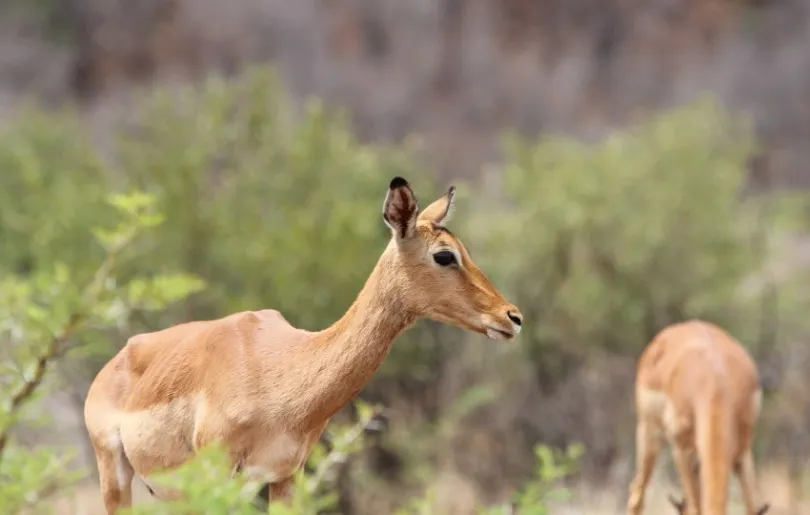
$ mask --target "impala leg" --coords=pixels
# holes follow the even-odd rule
[[[671,442],[672,454],[684,493],[684,499],[685,508],[682,512],[686,515],[697,515],[699,508],[699,498],[698,479],[691,455],[678,445],[677,440],[673,438]]]
[[[286,503],[291,500],[291,496],[293,480],[292,476],[280,481],[270,484],[270,501],[281,501]]]
[[[628,515],[640,515],[643,510],[645,492],[650,480],[661,449],[661,439],[647,421],[640,419],[636,427],[636,474],[630,486],[627,510]]]
[[[283,503],[289,503],[291,496],[291,489],[293,478],[292,477],[273,483],[267,483],[260,489],[253,503],[254,507],[266,513],[268,505],[272,501],[279,501]]]
[[[700,465],[698,457],[696,453],[691,456],[691,464],[690,468],[693,487],[695,490],[697,499],[701,499],[701,494],[699,477],[700,473]]]
[[[767,505],[760,506],[756,504],[758,498],[755,480],[755,470],[753,456],[749,449],[735,466],[735,471],[739,479],[746,509],[746,515],[758,515],[767,511],[768,507]]]
[[[696,455],[692,453],[690,460],[691,481],[695,490],[697,499],[700,499],[701,492],[699,480],[699,461]],[[687,506],[684,500],[679,501],[670,495],[669,499],[670,503],[675,507],[679,514],[687,513]]]
[[[129,508],[132,504],[132,496],[131,489],[134,472],[122,450],[117,452],[98,447],[94,443],[99,472],[100,488],[106,510],[108,515],[114,515],[122,508]]]

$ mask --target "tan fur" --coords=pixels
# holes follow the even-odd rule
[[[760,413],[761,397],[757,367],[747,351],[729,334],[715,325],[697,320],[670,325],[659,333],[641,355],[638,364],[636,382],[637,433],[636,438],[636,476],[630,487],[627,514],[640,515],[643,510],[644,495],[664,440],[669,443],[684,492],[685,502],[681,510],[691,515],[725,515],[730,475],[733,469],[740,479],[748,515],[762,513],[755,484],[752,449],[755,425]]]
[[[352,306],[340,320],[322,331],[312,332],[293,327],[275,310],[236,313],[217,320],[191,322],[133,337],[100,371],[89,390],[85,406],[85,422],[97,456],[102,493],[108,514],[131,505],[131,482],[136,472],[161,498],[174,495],[158,489],[148,479],[154,472],[183,465],[199,448],[215,441],[226,444],[236,468],[271,483],[271,496],[287,498],[292,476],[301,467],[332,416],[360,392],[387,356],[395,337],[423,316],[501,339],[512,339],[520,330],[521,316],[517,308],[506,301],[472,261],[463,244],[443,226],[452,206],[453,189],[418,215],[416,200],[405,180],[393,180],[384,207],[384,217],[392,232],[391,240]],[[440,267],[432,256],[445,248],[458,256],[459,266]]]

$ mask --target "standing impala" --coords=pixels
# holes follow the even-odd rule
[[[205,445],[216,441],[227,446],[235,468],[268,483],[272,499],[288,499],[293,474],[302,466],[333,415],[358,395],[386,357],[396,337],[422,316],[486,335],[491,339],[510,340],[520,332],[523,317],[515,306],[505,300],[471,259],[463,245],[444,225],[452,211],[454,188],[420,212],[409,183],[398,176],[391,181],[383,207],[383,218],[393,236],[352,306],[342,318],[324,330],[312,332],[292,327],[278,311],[241,312],[216,320],[185,323],[163,330],[134,336],[98,374],[89,390],[84,411],[85,421],[97,459],[102,494],[108,514],[131,505],[131,482],[136,472],[159,499],[174,495],[149,482],[150,473],[180,466]]]
[[[637,458],[636,475],[630,487],[627,514],[641,515],[645,493],[664,439],[668,440],[685,496],[683,503],[672,501],[680,513],[692,515],[725,515],[730,475],[732,469],[740,479],[747,515],[763,515],[769,505],[759,506],[756,492],[754,462],[751,449],[755,425],[759,416],[762,396],[756,365],[744,348],[726,332],[711,323],[695,320],[669,326],[658,333],[639,359],[636,381],[636,452]]]

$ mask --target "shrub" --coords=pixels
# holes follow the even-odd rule
[[[177,469],[157,474],[152,478],[155,482],[180,494],[180,499],[136,506],[126,511],[132,515],[153,515],[183,513],[227,513],[235,515],[253,515],[259,512],[256,499],[261,484],[250,480],[242,474],[232,475],[233,466],[224,449],[216,445],[211,445],[200,451],[192,460]],[[328,452],[320,441],[315,447],[308,460],[311,474],[301,470],[296,473],[290,503],[272,502],[260,510],[272,515],[293,515],[316,514],[335,508],[337,499],[334,493],[332,484],[335,467],[362,449],[362,435],[379,410],[362,402],[356,402],[358,421],[349,427],[330,426],[332,445]]]
[[[128,282],[117,282],[115,274],[117,264],[126,258],[127,246],[144,230],[160,223],[160,216],[154,211],[152,198],[141,194],[112,196],[111,201],[122,221],[114,228],[96,230],[96,237],[106,253],[91,281],[84,287],[76,280],[71,267],[57,261],[49,267],[43,265],[38,272],[27,277],[12,275],[5,277],[0,284],[0,353],[4,372],[0,381],[0,506],[2,513],[15,513],[24,508],[36,507],[49,493],[77,479],[81,475],[63,471],[72,456],[69,452],[61,455],[54,450],[43,447],[32,451],[16,443],[13,432],[16,426],[32,422],[29,417],[32,408],[51,385],[49,380],[57,361],[66,355],[81,351],[79,335],[84,332],[96,331],[120,323],[131,309],[163,310],[168,305],[202,288],[203,283],[197,278],[181,274],[134,278]]]
[[[750,314],[738,294],[740,282],[761,266],[761,256],[751,251],[754,213],[741,194],[747,178],[747,164],[755,149],[749,125],[706,100],[657,116],[628,131],[613,133],[601,144],[592,145],[549,136],[536,142],[513,136],[507,140],[507,159],[500,178],[491,179],[499,194],[489,196],[491,202],[469,217],[471,226],[479,227],[478,247],[499,249],[497,253],[482,253],[482,259],[498,283],[505,285],[525,312],[528,330],[521,335],[544,381],[552,382],[569,372],[571,365],[595,350],[635,355],[663,325],[692,317],[712,318],[743,338],[751,332],[740,313]],[[480,227],[511,228],[507,230],[480,231]]]

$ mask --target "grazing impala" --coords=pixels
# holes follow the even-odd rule
[[[293,474],[302,466],[333,415],[357,395],[383,362],[396,337],[422,316],[480,333],[497,340],[511,340],[521,331],[522,317],[517,307],[506,301],[471,259],[464,246],[444,225],[452,211],[454,188],[420,212],[413,191],[403,178],[392,179],[383,207],[383,218],[393,236],[352,306],[342,318],[324,330],[312,332],[292,327],[278,311],[241,312],[216,320],[185,323],[163,330],[134,336],[98,374],[88,392],[84,415],[98,463],[102,494],[108,514],[131,505],[131,482],[136,472],[158,498],[174,495],[149,482],[150,473],[183,465],[201,447],[213,442],[226,444],[235,468],[268,483],[272,499],[288,499]]]
[[[751,449],[755,425],[759,416],[762,396],[756,365],[747,352],[733,337],[715,325],[697,320],[670,325],[658,333],[639,359],[636,381],[636,475],[630,487],[627,514],[634,515],[642,514],[644,495],[664,440],[668,440],[686,500],[673,503],[680,513],[692,515],[725,515],[730,474],[733,469],[739,478],[748,515],[763,515],[769,505],[759,506],[755,478],[754,462]]]

